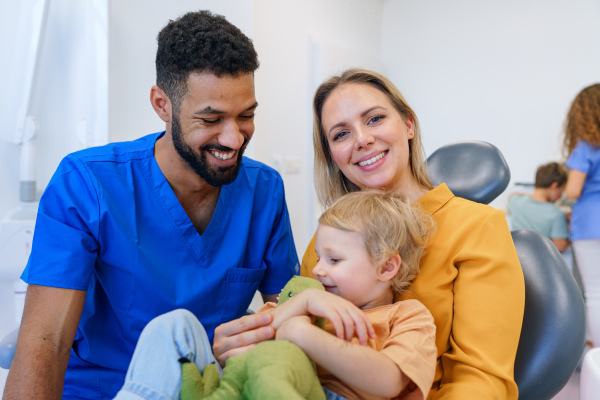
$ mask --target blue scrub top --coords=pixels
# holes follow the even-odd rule
[[[585,173],[586,177],[580,197],[575,203],[573,207],[570,223],[571,233],[571,240],[600,239],[600,147],[594,146],[580,139],[566,162],[566,167]]]
[[[264,294],[278,294],[284,285],[299,269],[281,177],[275,170],[244,157],[237,180],[222,187],[216,209],[208,227],[202,235],[197,232],[154,159],[154,143],[164,132],[129,142],[111,144],[74,153],[63,159],[40,200],[31,256],[21,279],[31,284],[82,290],[87,290],[86,302],[76,335],[65,382],[65,397],[76,395],[88,398],[112,398],[121,386],[141,330],[154,317],[178,308],[188,309],[200,319],[212,341],[215,326],[244,315],[257,289]]]

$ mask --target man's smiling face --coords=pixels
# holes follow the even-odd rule
[[[173,110],[171,129],[174,147],[187,166],[212,186],[219,187],[233,182],[237,177],[240,167],[243,153],[254,132],[254,113],[257,106],[254,91],[254,77],[252,73],[242,74],[236,77],[230,76],[218,77],[210,73],[193,73],[188,77],[187,91],[181,100],[180,106]]]

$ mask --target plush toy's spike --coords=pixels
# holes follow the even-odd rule
[[[220,375],[216,366],[214,363],[212,363],[205,366],[203,370],[204,389],[203,392],[206,397],[216,391],[219,385]]]
[[[182,381],[182,386],[180,396],[180,400],[196,400],[199,393],[204,393],[204,382],[195,364],[186,359],[183,363],[180,358],[181,365]]]

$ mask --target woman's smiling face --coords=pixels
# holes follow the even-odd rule
[[[414,125],[412,120],[403,119],[386,95],[372,85],[361,83],[347,83],[333,90],[323,105],[322,114],[322,126],[334,161],[347,178],[362,189],[367,188],[382,188],[395,191],[408,186],[413,186],[415,182],[409,164],[409,139],[414,138]]]

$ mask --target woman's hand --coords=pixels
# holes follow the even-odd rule
[[[268,325],[273,321],[272,315],[268,313],[260,313],[258,314],[248,315],[221,325],[216,328],[214,333],[213,352],[220,365],[224,368],[227,359],[235,355],[243,353],[253,348],[260,342],[274,338],[275,334],[274,328]]]

